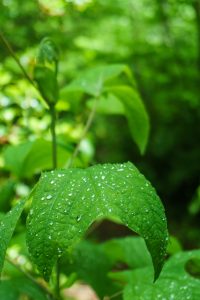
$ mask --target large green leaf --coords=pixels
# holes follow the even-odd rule
[[[98,165],[84,169],[78,169],[58,170],[43,174],[34,192],[31,209],[28,217],[27,230],[27,240],[29,251],[33,260],[37,265],[40,271],[46,279],[49,279],[54,263],[66,248],[72,247],[84,234],[88,228],[96,219],[104,217],[115,216],[119,218],[121,222],[139,234],[145,239],[148,249],[151,254],[155,270],[155,278],[157,278],[163,265],[167,242],[167,228],[165,215],[163,207],[155,191],[150,184],[131,162],[123,164],[113,164]]]
[[[108,89],[110,91],[115,94],[122,103],[124,107],[125,111],[125,114],[127,118],[131,134],[133,139],[136,143],[142,153],[144,153],[147,143],[149,135],[150,124],[149,123],[149,118],[144,105],[138,92],[134,89],[128,86],[114,86]]]
[[[68,86],[68,90],[82,91],[88,94],[96,97],[101,95],[104,89],[105,85],[106,82],[124,73],[126,75],[130,82],[134,84],[134,80],[131,73],[129,68],[125,65],[117,64],[116,65],[102,66],[96,67],[81,73],[76,79],[72,81],[70,85]]]
[[[86,93],[95,97],[99,97],[99,102],[96,110],[105,113],[125,113],[126,117],[127,117],[132,137],[136,143],[139,148],[141,153],[143,154],[145,150],[147,144],[149,133],[149,119],[144,105],[138,92],[131,74],[130,70],[127,66],[123,65],[111,65],[107,66],[97,67],[82,73],[79,77],[72,82],[69,86],[65,88],[65,93],[71,91],[82,92]],[[111,81],[117,77],[121,74],[125,74],[129,80],[128,85],[121,85],[124,84],[123,79],[116,83],[117,82]],[[106,99],[104,95],[108,93],[109,92]]]
[[[25,203],[24,201],[20,201],[14,208],[1,218],[0,227],[0,246],[1,244],[0,251],[0,273],[1,273],[3,266],[4,261],[7,248],[14,231],[18,220],[21,214]]]
[[[125,289],[124,296],[124,300],[133,300],[131,299],[139,300],[143,299],[148,300],[160,299],[171,300],[180,300],[184,299],[193,300],[200,300],[200,280],[192,276],[186,272],[185,267],[188,261],[200,258],[200,250],[195,250],[188,252],[181,252],[171,257],[165,265],[159,278],[155,284],[152,284],[153,273],[151,268],[143,268],[132,271],[129,275],[130,283]]]

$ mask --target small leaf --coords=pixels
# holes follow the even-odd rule
[[[0,187],[0,196],[1,194],[0,201],[0,211],[3,212],[3,211],[5,212],[9,210],[10,208],[10,203],[12,198],[13,198],[15,191],[15,181],[13,179],[9,179],[5,182],[2,183]]]
[[[1,220],[0,225],[0,246],[1,244],[0,251],[0,273],[1,273],[3,266],[4,261],[7,248],[14,231],[18,220],[21,214],[24,207],[25,201],[19,201],[16,206],[4,216],[3,217]]]
[[[145,239],[147,246],[152,258],[155,270],[155,278],[157,278],[161,270],[164,260],[167,243],[167,225],[164,210],[159,198],[150,184],[131,162],[124,164],[114,164],[98,165],[84,169],[72,169],[51,171],[43,174],[34,192],[31,209],[28,217],[27,226],[27,243],[32,260],[36,263],[40,271],[48,281],[53,265],[66,248],[72,247],[84,234],[88,228],[96,219],[104,217],[115,216],[119,218],[124,224],[139,234]]]
[[[49,106],[56,103],[58,99],[58,85],[56,75],[51,69],[39,65],[35,67],[34,72],[34,80],[37,82],[38,88],[43,98],[47,103]]]
[[[75,80],[74,79],[68,87],[69,90],[75,90],[84,92],[88,94],[96,97],[101,95],[103,92],[105,85],[106,82],[111,79],[115,78],[120,75],[120,74],[125,73],[127,77],[132,84],[134,84],[134,80],[131,73],[129,68],[125,65],[115,64],[117,65],[112,65],[96,67],[81,73]]]
[[[46,37],[41,41],[39,48],[37,58],[37,63],[40,65],[42,65],[52,69],[54,71],[56,70],[59,56],[58,51],[58,50],[55,44],[50,38]]]
[[[59,90],[57,81],[58,59],[58,51],[55,44],[54,44],[52,40],[48,38],[44,38],[41,42],[39,48],[35,66],[34,71],[34,79],[37,83],[38,89],[43,98],[47,103],[49,106],[53,105],[57,102],[58,98]]]
[[[136,143],[142,154],[144,153],[148,141],[150,125],[149,122],[149,118],[144,105],[138,92],[130,87],[126,86],[117,86],[107,89],[110,91],[114,93],[122,103],[124,107],[126,117],[127,117],[130,130],[133,139]]]

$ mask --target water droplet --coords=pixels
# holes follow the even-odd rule
[[[77,216],[76,220],[78,221],[76,222],[80,222],[81,218],[81,216]]]
[[[52,195],[49,195],[46,197],[48,200],[52,198]]]

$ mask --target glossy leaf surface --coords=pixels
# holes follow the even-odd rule
[[[27,240],[30,254],[33,260],[37,265],[40,271],[48,281],[54,264],[59,256],[61,256],[64,250],[73,246],[84,234],[88,228],[96,219],[111,216],[115,216],[119,218],[122,223],[139,234],[145,239],[148,249],[151,254],[155,270],[155,278],[157,278],[161,270],[164,260],[168,237],[166,220],[164,210],[159,198],[150,184],[131,162],[123,164],[112,164],[98,165],[84,169],[78,169],[58,170],[43,174],[34,192],[31,209],[29,214],[27,227]]]

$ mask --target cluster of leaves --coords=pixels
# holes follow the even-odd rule
[[[128,24],[129,29],[134,25],[140,25],[138,19],[134,19],[129,7],[137,10],[139,6],[130,2],[116,1],[115,7],[103,0],[95,1],[100,9],[97,15],[97,28],[91,27],[91,16],[96,8],[86,0],[82,6],[75,1],[71,4],[61,0],[52,5],[40,0],[39,5],[44,14],[55,16],[55,23],[49,25],[56,28],[57,33],[59,21],[67,19],[68,25],[76,24],[69,41],[82,23],[87,30],[87,34],[74,37],[73,45],[69,45],[69,53],[67,69],[61,57],[61,73],[58,74],[58,51],[51,39],[47,38],[42,40],[32,74],[34,79],[28,78],[34,88],[29,90],[23,79],[18,80],[12,87],[18,73],[8,59],[4,65],[2,84],[1,101],[8,112],[0,114],[2,119],[6,116],[10,131],[16,118],[19,129],[23,118],[19,117],[23,106],[21,101],[26,91],[34,110],[37,106],[39,115],[43,117],[44,109],[49,108],[50,113],[57,111],[59,115],[57,152],[58,156],[58,169],[48,172],[44,172],[37,183],[38,175],[42,170],[50,170],[52,166],[52,147],[49,134],[42,133],[49,126],[33,129],[22,122],[25,128],[20,141],[19,134],[16,141],[10,133],[8,140],[2,138],[2,143],[12,143],[2,151],[3,173],[6,181],[9,173],[10,180],[1,186],[2,197],[0,203],[2,213],[0,217],[0,271],[2,271],[7,249],[17,253],[17,257],[22,259],[21,270],[10,270],[9,262],[14,263],[8,256],[3,271],[3,278],[0,291],[0,298],[4,300],[27,299],[41,299],[57,298],[58,294],[52,294],[56,280],[61,278],[59,271],[64,277],[63,289],[81,280],[91,285],[101,299],[105,297],[124,299],[150,299],[185,299],[198,300],[200,296],[199,291],[199,267],[200,255],[199,250],[179,253],[168,249],[168,254],[172,254],[162,269],[165,259],[168,237],[165,213],[159,198],[151,185],[132,163],[114,164],[105,164],[88,167],[95,153],[90,150],[88,156],[82,142],[83,151],[74,161],[70,160],[73,150],[73,141],[89,142],[83,134],[89,123],[81,124],[81,131],[75,139],[69,135],[69,141],[61,134],[66,131],[66,113],[79,116],[81,111],[91,112],[91,116],[95,113],[102,116],[124,116],[129,128],[130,136],[137,146],[142,155],[145,151],[149,135],[149,118],[132,74],[131,68],[135,70],[140,88],[149,107],[153,99],[148,99],[143,90],[152,95],[158,85],[160,90],[155,96],[155,111],[159,110],[159,116],[153,111],[153,131],[156,120],[163,120],[161,133],[165,131],[167,122],[172,123],[182,103],[178,105],[176,109],[168,108],[168,98],[174,100],[182,92],[170,90],[163,96],[163,91],[176,76],[178,62],[174,61],[174,68],[167,69],[168,78],[163,75],[162,61],[161,57],[157,68],[151,54],[157,44],[164,50],[175,45],[167,26],[171,18],[162,4],[153,4],[146,22],[150,23],[155,10],[165,20],[165,24],[161,24],[157,40],[151,39],[151,32],[145,32],[144,37],[135,37],[136,50],[132,50],[131,30],[123,30],[123,24]],[[123,224],[141,236],[113,240],[100,244],[87,241],[80,242],[92,224],[105,218]],[[177,136],[175,130],[170,141],[164,137],[167,141],[162,148],[155,153],[159,158],[169,154]],[[193,91],[189,91],[181,101],[192,110],[197,107]],[[172,177],[176,185],[179,180],[187,177],[181,167]],[[197,214],[199,210],[199,197],[196,197],[190,207],[191,214]],[[15,238],[21,237],[15,244],[8,246],[21,214],[22,218],[16,232]],[[35,186],[25,201],[17,199],[17,204],[8,212],[13,203],[13,196],[20,198],[28,193],[32,186]],[[151,56],[153,81],[149,80],[148,68],[144,61]],[[139,46],[146,48],[144,42],[148,41],[149,52],[138,55]],[[84,67],[83,57],[88,57],[87,62],[92,68],[76,72]],[[35,11],[35,4],[26,4],[26,12]],[[132,57],[139,58],[131,67],[118,62],[124,61],[131,65]],[[196,175],[196,164],[192,164],[189,174]],[[69,10],[69,18],[62,18],[67,6]],[[156,142],[149,152],[151,156],[158,145]],[[171,63],[174,59],[173,53],[166,57]],[[67,48],[68,40],[65,45],[61,39],[58,44]],[[167,32],[167,40],[163,39],[163,29]],[[25,240],[25,230],[28,249],[24,250]],[[179,30],[175,28],[174,37],[179,36]],[[28,120],[32,111],[24,112]],[[143,78],[138,70],[143,65]],[[65,168],[73,163],[78,168]],[[181,37],[182,44],[187,44],[185,37]],[[185,14],[186,20],[191,20],[191,15]],[[66,85],[66,78],[74,78]],[[141,5],[146,6],[146,0],[142,0]],[[11,9],[8,2],[7,9],[8,13]],[[175,8],[174,0],[169,3]],[[47,115],[46,124],[51,119]],[[192,79],[199,76],[191,74]],[[41,277],[50,282],[46,284]],[[42,28],[42,37],[46,29]],[[8,130],[2,125],[2,131]],[[119,17],[123,11],[123,18]],[[109,26],[111,30],[104,30]],[[186,2],[183,7],[189,6]],[[29,69],[33,68],[30,62]],[[193,30],[188,26],[189,32]],[[16,0],[15,5],[20,3]]]

